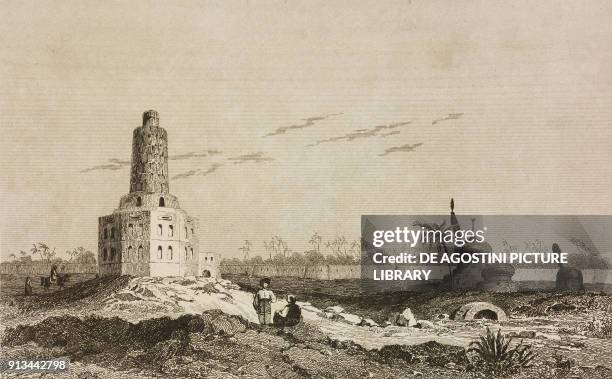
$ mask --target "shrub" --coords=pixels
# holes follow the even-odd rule
[[[596,319],[594,317],[593,320],[589,321],[586,326],[587,335],[591,337],[598,338],[612,338],[612,318],[608,317],[604,317]]]
[[[518,372],[522,369],[530,366],[535,354],[529,345],[523,345],[521,341],[516,347],[509,347],[512,341],[512,337],[506,337],[502,335],[500,330],[496,333],[487,328],[487,334],[479,340],[472,342],[468,348],[467,353],[473,353],[472,366],[488,375],[492,375],[496,377],[505,376]]]

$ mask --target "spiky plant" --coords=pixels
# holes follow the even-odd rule
[[[480,340],[472,342],[469,346],[467,352],[474,352],[475,358],[472,363],[481,370],[486,373],[496,377],[505,376],[519,371],[523,368],[529,367],[536,355],[529,345],[524,345],[522,342],[511,348],[512,337],[506,337],[501,334],[501,329],[496,333],[487,328],[487,332],[486,336],[480,337]]]

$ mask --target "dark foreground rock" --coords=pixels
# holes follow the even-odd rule
[[[36,324],[7,328],[2,339],[2,358],[29,359],[40,359],[58,357],[69,357],[73,363],[75,377],[112,377],[217,378],[410,378],[416,377],[433,378],[478,378],[484,376],[469,361],[464,348],[432,342],[411,346],[396,345],[386,346],[379,350],[368,351],[351,341],[332,340],[314,325],[305,323],[289,328],[279,329],[250,323],[238,316],[228,315],[220,311],[208,311],[198,315],[184,315],[175,319],[164,317],[131,323],[119,318],[86,317],[80,318],[71,316],[49,317]],[[610,377],[611,372],[604,367],[578,367],[557,359],[548,363],[543,361],[514,377],[519,378],[535,377],[544,378],[570,377],[599,378]]]

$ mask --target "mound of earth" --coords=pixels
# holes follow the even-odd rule
[[[333,341],[316,329],[306,324],[280,330],[254,324],[239,316],[228,315],[216,309],[197,315],[184,315],[174,319],[164,317],[133,323],[117,318],[88,317],[83,319],[71,316],[51,317],[33,325],[24,325],[7,329],[2,340],[6,358],[32,359],[58,357],[68,357],[82,370],[86,371],[98,366],[118,372],[133,372],[143,375],[154,375],[164,374],[169,376],[203,378],[262,377],[285,378],[336,377],[397,377],[408,370],[413,361],[404,360],[391,366],[384,364],[389,358],[389,349],[382,351],[367,351],[354,344],[344,344]],[[440,345],[437,352],[441,355],[453,354]],[[429,367],[424,366],[421,371],[435,373]],[[424,350],[413,346],[414,351]]]
[[[109,296],[126,287],[131,278],[128,276],[106,276],[88,280],[78,283],[59,291],[51,292],[29,297],[19,296],[14,296],[4,300],[13,303],[25,312],[31,312],[38,311],[42,309],[50,309],[68,305],[73,306],[78,305],[78,303],[91,304],[99,304]]]

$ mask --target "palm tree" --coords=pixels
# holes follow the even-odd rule
[[[38,253],[40,253],[41,255],[41,259],[42,261],[42,253],[39,249],[35,243],[33,243],[33,247],[30,250],[31,254],[34,255]]]
[[[249,240],[245,240],[244,245],[240,248],[238,249],[241,250],[243,253],[243,261],[246,262],[247,262],[249,255],[251,246],[252,246],[251,242]]]
[[[46,257],[48,261],[51,261],[51,257],[55,256],[55,249],[54,247],[52,251],[50,248],[47,244],[43,242],[38,242],[39,248],[39,252],[41,255],[41,259],[42,261]]]
[[[319,232],[315,232],[312,236],[309,242],[309,243],[313,245],[313,249],[318,253],[320,253],[320,246],[322,241],[322,237],[317,233]]]
[[[263,242],[266,252],[268,252],[269,256],[269,260],[272,260],[272,253],[273,249],[272,246],[272,242],[269,243],[266,241]]]

